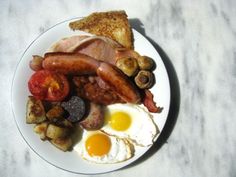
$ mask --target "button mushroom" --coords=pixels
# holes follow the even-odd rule
[[[145,56],[141,56],[137,58],[138,65],[141,70],[151,70],[154,66],[154,61],[149,57]]]
[[[131,57],[125,57],[123,58],[119,58],[116,63],[116,66],[124,73],[128,76],[131,77],[129,76],[134,76],[138,71],[139,67],[138,69],[138,64],[136,59]]]
[[[149,71],[144,70],[140,70],[136,77],[135,78],[135,82],[137,86],[141,89],[146,89],[152,87],[154,83],[154,77],[153,73],[152,73]]]

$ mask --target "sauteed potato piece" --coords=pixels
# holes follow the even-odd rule
[[[49,124],[47,130],[46,135],[48,138],[55,139],[62,138],[66,137],[69,133],[69,129],[67,128],[60,127],[52,124]]]
[[[62,120],[57,122],[58,125],[66,128],[73,128],[74,126],[71,122],[66,119],[64,119]]]
[[[57,105],[53,107],[46,113],[46,117],[51,121],[52,121],[62,118],[62,117],[64,113],[64,111],[62,107],[58,105]]]
[[[68,138],[63,138],[53,139],[50,141],[54,146],[63,151],[67,151],[71,149],[73,142],[72,144],[72,140],[69,136]]]
[[[26,123],[31,124],[36,123],[40,123],[46,120],[45,111],[44,107],[41,100],[37,99],[32,96],[30,96],[29,95],[27,104],[26,119]]]
[[[39,135],[42,140],[46,140],[46,134],[47,128],[49,123],[47,122],[41,122],[43,123],[36,124],[34,128],[34,132],[38,134],[39,134]]]

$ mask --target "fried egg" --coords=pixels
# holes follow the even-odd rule
[[[128,140],[119,138],[114,136],[108,135],[100,131],[89,131],[83,130],[83,133],[82,138],[78,144],[74,147],[74,150],[77,151],[80,156],[84,159],[91,162],[103,164],[109,163],[116,163],[124,161],[129,159],[133,156],[134,152],[134,147],[130,144]]]
[[[148,146],[153,144],[154,140],[154,139],[159,132],[159,130],[153,119],[151,114],[143,108],[138,105],[131,104],[127,103],[129,104],[115,104],[107,106],[107,109],[105,113],[105,124],[102,128],[101,130],[110,135],[112,135],[116,136],[120,138],[125,138],[131,140],[135,145],[142,146]]]

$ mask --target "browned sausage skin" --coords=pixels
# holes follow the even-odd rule
[[[75,74],[79,75],[92,74],[92,75],[96,74],[96,71],[100,64],[100,62],[91,57],[88,56],[83,54],[77,53],[68,53],[56,52],[54,53],[46,53],[44,57],[43,66],[43,68],[47,70],[54,71],[65,74]]]
[[[84,75],[93,74],[93,75],[97,74],[103,81],[109,85],[111,89],[115,91],[125,102],[134,103],[140,103],[141,99],[140,95],[138,90],[126,76],[114,66],[110,64],[104,62],[98,61],[95,59],[86,55],[78,53],[62,53],[58,52],[56,53],[47,53],[44,58],[43,65],[43,69],[54,71],[65,74],[69,74]]]
[[[102,61],[98,69],[97,70],[97,75],[106,83],[125,101],[131,103],[140,103],[141,99],[139,92],[137,89],[125,75],[120,71],[113,66],[107,63],[103,62]]]

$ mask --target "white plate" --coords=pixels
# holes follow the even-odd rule
[[[27,85],[28,80],[33,72],[29,69],[29,62],[33,55],[43,55],[52,43],[64,37],[74,35],[82,34],[84,33],[79,31],[73,32],[68,26],[69,22],[76,19],[65,21],[54,26],[35,39],[26,50],[17,66],[12,84],[12,108],[17,126],[22,136],[31,149],[43,159],[49,163],[57,167],[74,173],[87,174],[94,174],[103,173],[119,169],[135,161],[144,154],[150,147],[137,148],[134,157],[124,162],[113,164],[96,164],[90,163],[82,159],[75,151],[69,152],[63,152],[59,150],[46,141],[45,142],[41,141],[38,135],[33,132],[33,125],[26,124],[25,118],[26,114],[26,108],[27,96],[30,95]],[[157,67],[155,71],[156,80],[156,84],[151,90],[154,95],[154,99],[160,106],[164,107],[163,111],[159,114],[154,114],[154,119],[161,132],[168,116],[170,101],[170,87],[167,72],[162,60],[155,49],[147,39],[135,30],[133,30],[135,42],[134,42],[135,50],[139,52],[140,54],[149,56],[155,60]]]

